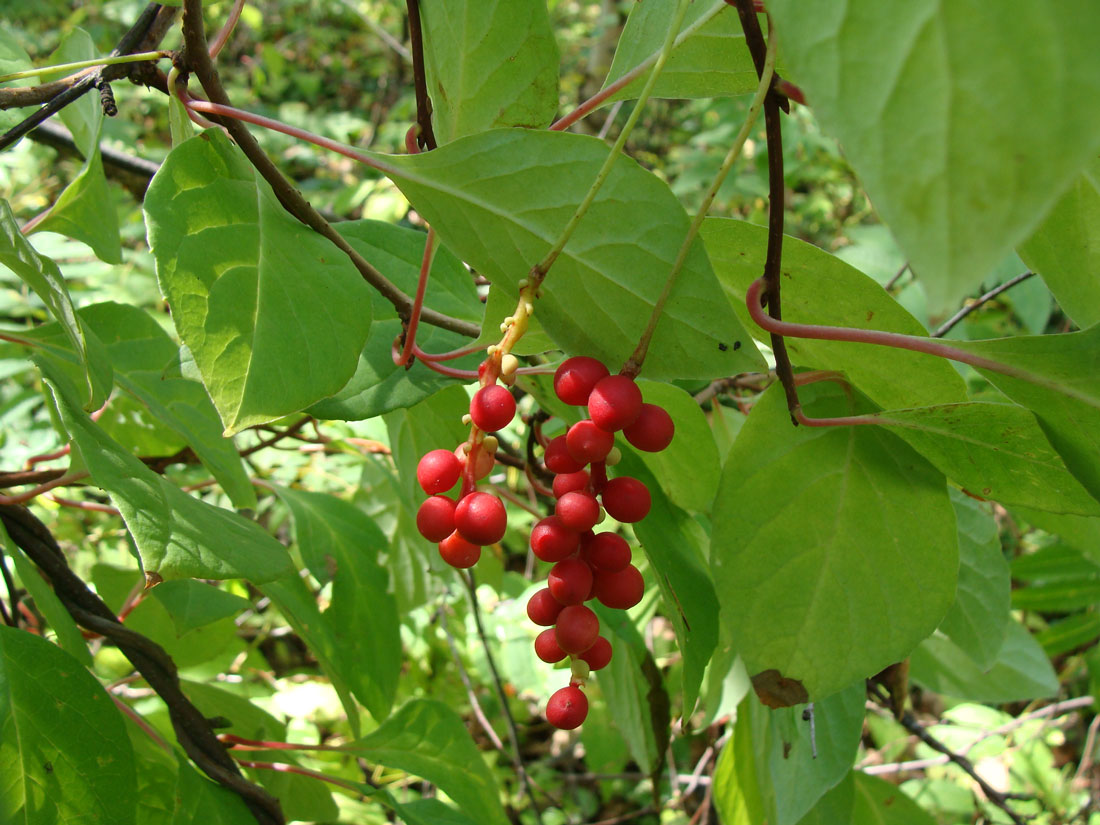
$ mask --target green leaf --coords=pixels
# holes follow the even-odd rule
[[[451,249],[513,299],[518,299],[517,284],[551,248],[589,190],[609,151],[600,139],[555,131],[495,130],[459,140],[426,154],[377,157],[382,167]],[[588,354],[614,366],[622,363],[635,349],[689,228],[688,215],[665,183],[625,156],[616,162],[591,206],[543,284],[535,312],[545,330],[566,352]],[[696,242],[670,295],[644,365],[645,378],[710,378],[763,368],[763,362],[714,277],[701,242]]]
[[[294,522],[294,535],[304,560],[314,577],[321,583],[332,582],[330,602],[323,615],[342,658],[357,664],[347,671],[351,689],[367,707],[376,720],[386,719],[392,706],[403,661],[399,619],[395,599],[389,591],[389,575],[379,563],[379,554],[388,551],[388,543],[383,533],[361,509],[332,495],[277,487],[276,494],[289,506]]]
[[[853,771],[855,796],[852,811],[851,825],[934,825],[935,821],[927,812],[896,785],[860,771]]]
[[[60,113],[61,119],[72,134],[76,145],[80,152],[88,160],[97,150],[100,131],[104,116],[96,93],[88,93],[63,108]],[[49,58],[49,65],[92,59],[98,57],[98,51],[91,35],[83,29],[76,27],[66,34]]]
[[[685,17],[675,46],[655,85],[651,96],[661,98],[696,98],[746,94],[754,92],[758,85],[758,79],[736,11],[723,0],[692,3]],[[641,3],[633,4],[626,26],[619,37],[615,55],[604,88],[659,52],[674,18],[675,3]],[[644,71],[641,76],[610,97],[608,101],[637,98],[649,75]]]
[[[1026,336],[985,341],[959,341],[952,344],[975,355],[991,359],[1009,370],[1011,374],[979,367],[978,371],[1005,394],[1034,413],[1052,445],[1060,454],[1066,465],[1093,497],[1100,499],[1100,323],[1082,332],[1044,336]]]
[[[1056,204],[1036,231],[1017,250],[1027,266],[1040,274],[1063,310],[1081,328],[1100,322],[1100,279],[1096,275],[1100,270],[1100,160],[1094,160]]]
[[[428,89],[432,102],[433,131],[439,144],[496,127],[515,126],[540,129],[549,125],[558,107],[558,80],[559,54],[544,0],[430,0],[420,5]]]
[[[351,694],[351,684],[360,678],[360,670],[362,663],[344,655],[339,646],[333,624],[320,612],[315,598],[296,571],[292,571],[279,580],[267,582],[262,589],[280,611],[287,622],[307,645],[330,680],[348,717],[349,724],[357,736],[359,731],[359,717],[358,708]]]
[[[1100,635],[1100,613],[1090,611],[1071,615],[1059,621],[1053,622],[1045,629],[1036,634],[1035,639],[1042,647],[1048,657],[1054,657],[1075,649],[1091,645]]]
[[[495,781],[460,717],[447,705],[433,700],[415,699],[405,705],[376,730],[356,743],[356,752],[367,760],[414,774],[432,782],[457,803],[461,810],[476,822],[488,825],[505,825],[508,821],[500,802]]]
[[[234,615],[252,606],[248,600],[202,582],[188,579],[163,582],[152,589],[151,594],[166,608],[179,635]]]
[[[758,779],[759,772],[762,768],[753,737],[753,717],[749,704],[755,700],[748,695],[739,706],[732,737],[723,748],[716,764],[713,780],[714,800],[723,825],[758,825],[766,820],[767,814]]]
[[[0,773],[4,778],[4,793],[0,795],[0,822],[27,825],[43,823],[93,822],[133,825],[135,816],[135,769],[132,749],[122,718],[106,692],[81,663],[50,643],[27,632],[0,625]]]
[[[75,409],[71,397],[57,375],[39,359],[38,363],[51,387],[55,403],[76,451],[96,483],[108,491],[133,537],[146,573],[157,573],[165,579],[182,578],[246,578],[256,582],[267,581],[283,573],[290,565],[290,558],[284,547],[254,522],[190,496],[151,470],[137,458],[126,452],[85,414]]]
[[[1026,508],[1015,507],[1012,512],[1025,521],[1059,537],[1065,542],[1086,555],[1094,562],[1100,563],[1100,518],[1094,518],[1050,513]]]
[[[1100,577],[1100,564],[1071,547],[1060,543],[1043,547],[1033,553],[1019,556],[1012,561],[1010,568],[1012,578],[1022,581],[1049,581],[1065,579]]]
[[[239,795],[199,774],[186,759],[177,754],[179,770],[174,796],[176,803],[171,823],[175,825],[252,825],[257,821]]]
[[[940,623],[954,598],[958,560],[955,521],[942,475],[899,439],[874,427],[792,428],[781,388],[774,384],[755,405],[728,457],[713,516],[711,561],[724,624],[751,675],[777,669],[786,678],[800,681],[812,700],[823,697],[902,658]],[[814,385],[802,389],[803,404],[824,414],[849,413],[846,396],[838,388]]]
[[[955,511],[958,535],[960,564],[955,602],[938,628],[980,667],[991,667],[1003,643],[1010,618],[1010,579],[1008,567],[1000,544],[998,527],[987,507],[952,488],[950,492]]]
[[[22,234],[7,201],[0,198],[0,264],[11,270],[36,293],[62,327],[78,357],[80,365],[85,374],[82,392],[85,409],[98,409],[106,399],[111,387],[109,363],[92,362],[90,347],[71,300],[64,277],[53,260],[38,253]]]
[[[1012,605],[1013,609],[1061,613],[1091,606],[1100,603],[1100,576],[1075,579],[1065,579],[1017,588],[1012,591]]]
[[[666,498],[653,475],[643,468],[636,457],[628,454],[617,468],[619,473],[637,478],[649,487],[651,498],[650,516],[634,525],[634,530],[650,561],[664,604],[662,612],[672,623],[683,658],[682,685],[685,717],[691,715],[705,670],[718,642],[718,600],[707,569],[703,549],[707,544],[707,538],[701,527],[689,515]]]
[[[192,354],[228,434],[295,412],[340,390],[353,374],[371,322],[370,290],[347,258],[332,244],[288,215],[239,150],[216,129],[202,133],[174,148],[149,186],[143,205],[160,285],[170,303],[177,330]]]
[[[1014,404],[968,402],[905,410],[890,410],[871,416],[877,423],[906,441],[941,471],[975,495],[996,500],[1006,505],[1023,505],[1053,512],[1100,516],[1100,505],[1067,469],[1061,457],[1051,446],[1031,412]]]
[[[917,0],[898,6],[867,0],[807,7],[796,0],[778,0],[769,5],[786,66],[805,93],[825,131],[837,137],[877,211],[893,232],[925,289],[933,314],[947,311],[978,286],[1005,254],[1026,238],[1100,146],[1100,109],[1079,104],[1100,95],[1100,6],[1088,0],[1052,0],[1041,5],[1019,3],[1007,8],[977,0],[943,3],[938,0]]]
[[[830,253],[786,235],[783,244],[782,304],[784,320],[896,332],[913,335],[927,335],[924,326],[889,295],[877,282]],[[904,408],[967,400],[966,385],[956,370],[943,359],[901,349],[846,342],[787,338],[787,347],[795,363],[809,367],[843,371],[863,393],[884,408]],[[746,326],[762,338],[765,334],[750,321],[745,304],[745,293],[751,283],[762,276],[767,246],[767,228],[739,220],[707,218],[701,232],[717,274]]]
[[[26,70],[32,67],[31,59],[22,45],[22,38],[17,37],[15,33],[6,29],[0,29],[0,74],[8,74]],[[16,109],[0,110],[0,133],[5,132],[20,122],[29,113],[25,108]],[[8,88],[24,84],[19,81],[9,81],[0,84],[0,88]]]
[[[638,380],[645,402],[658,405],[668,411],[675,423],[675,434],[672,442],[665,450],[656,453],[637,451],[639,457],[651,472],[663,491],[678,506],[694,512],[708,512],[721,474],[718,451],[706,416],[689,393],[674,385],[643,380]],[[624,451],[630,449],[621,438],[618,444]]]
[[[431,370],[417,360],[409,370],[394,364],[391,350],[402,329],[401,322],[394,314],[392,305],[379,294],[372,291],[373,313],[375,318],[354,375],[338,393],[313,405],[308,412],[323,418],[347,420],[361,420],[414,404],[455,381]],[[335,227],[352,246],[407,294],[415,294],[426,233],[376,221],[361,220],[337,223]],[[434,255],[425,306],[463,320],[481,322],[480,304],[471,274],[447,248],[439,248]],[[463,347],[471,342],[463,336],[421,322],[416,337],[417,344],[426,352],[444,352]],[[469,364],[459,361],[450,363],[465,366]],[[492,342],[499,341],[499,333]]]
[[[1058,695],[1059,684],[1046,653],[1025,627],[1014,620],[1008,624],[1005,640],[992,667],[982,669],[968,655],[946,638],[937,636],[924,640],[910,655],[910,675],[912,680],[943,695],[993,704],[999,704]]]
[[[86,243],[101,261],[112,264],[122,263],[121,243],[115,201],[108,187],[101,156],[97,147],[77,175],[64,190],[50,208],[45,218],[34,227],[34,232],[47,231],[57,232]]]
[[[237,508],[252,508],[256,507],[256,494],[233,441],[223,436],[217,412],[200,383],[166,374],[167,366],[179,358],[178,347],[150,314],[134,306],[114,303],[102,303],[83,308],[80,317],[105,345],[114,368],[114,377],[119,386],[145,407],[154,424],[168,428],[182,438],[219,482]]]

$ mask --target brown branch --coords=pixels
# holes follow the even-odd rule
[[[406,0],[407,7],[417,115],[418,133],[416,137],[417,143],[421,150],[431,150],[437,147],[431,119],[432,105],[427,90],[421,19],[419,11],[419,0]]]
[[[260,174],[272,187],[279,201],[292,216],[330,241],[347,255],[364,279],[394,306],[399,316],[406,320],[412,308],[412,299],[376,269],[345,240],[282,174],[267,156],[244,124],[238,120],[211,115],[211,119],[223,126]],[[183,30],[185,45],[182,67],[194,72],[211,102],[225,106],[232,106],[209,55],[202,17],[202,0],[183,0]],[[425,308],[422,314],[423,321],[476,339],[480,332],[479,326]]]
[[[60,548],[46,526],[23,506],[0,506],[0,519],[12,540],[29,556],[50,581],[57,596],[78,624],[105,637],[115,644],[165,703],[178,741],[188,755],[205,774],[239,795],[260,825],[284,825],[285,819],[277,800],[261,788],[244,778],[205,718],[182,692],[175,664],[165,651],[154,642],[119,623],[110,609],[70,569]]]
[[[773,87],[765,97],[764,106],[769,177],[769,211],[768,240],[764,272],[765,290],[763,300],[772,319],[781,320],[781,287],[780,282],[784,219],[784,206],[785,188],[780,115],[781,101],[774,91],[774,76]],[[770,340],[776,363],[776,372],[784,389],[792,422],[797,426],[797,414],[800,408],[791,361],[782,335],[771,333]],[[751,0],[737,0],[737,10],[758,75],[762,75],[767,48]]]
[[[1034,271],[1027,271],[990,290],[969,304],[965,306],[933,332],[930,337],[937,338],[944,335],[971,313],[1009,289],[1035,275]]]

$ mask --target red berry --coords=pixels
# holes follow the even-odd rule
[[[601,669],[609,663],[612,657],[612,646],[605,637],[599,636],[590,648],[579,656],[586,662],[592,671],[596,671]]]
[[[589,479],[589,473],[583,469],[577,472],[560,474],[556,475],[553,481],[553,492],[555,497],[559,498],[569,492],[582,490],[587,486]]]
[[[548,574],[547,586],[554,599],[564,605],[578,605],[585,601],[592,588],[593,573],[586,563],[577,558],[567,558],[555,564]]]
[[[470,413],[473,423],[480,429],[487,432],[499,430],[506,426],[513,419],[516,409],[516,404],[512,395],[505,387],[494,384],[479,389],[472,398],[470,409]]]
[[[588,400],[588,410],[590,417],[597,427],[612,433],[633,423],[639,416],[642,406],[642,396],[640,390],[631,378],[621,375],[615,375],[602,379],[593,389]]]
[[[507,515],[503,502],[495,495],[483,492],[473,492],[463,497],[458,503],[455,510],[455,523],[457,531],[469,541],[481,545],[493,544],[503,538],[507,524]]]
[[[479,560],[481,553],[481,547],[466,540],[456,531],[440,542],[438,546],[439,552],[444,561],[454,567],[461,569],[472,567]]]
[[[583,605],[571,605],[565,607],[559,615],[555,627],[555,637],[562,649],[571,654],[580,654],[592,646],[599,633],[599,622],[595,613],[589,608]]]
[[[583,558],[593,567],[601,571],[615,572],[624,569],[630,562],[632,557],[630,547],[626,540],[616,533],[604,532],[595,535],[583,544]]]
[[[532,595],[527,604],[527,615],[532,622],[537,625],[547,627],[553,626],[564,605],[554,598],[549,588],[543,588]]]
[[[651,505],[650,493],[643,483],[635,479],[625,476],[608,480],[601,493],[601,501],[608,515],[621,523],[634,523],[642,520],[649,512]]]
[[[589,530],[597,523],[600,517],[600,505],[594,496],[586,492],[574,491],[565,494],[558,499],[555,508],[555,513],[568,528],[581,532]]]
[[[549,442],[545,450],[544,463],[549,471],[559,474],[574,473],[584,469],[584,464],[575,460],[568,452],[566,440],[566,436],[558,436]]]
[[[546,711],[546,718],[554,727],[564,730],[572,730],[580,726],[586,718],[588,710],[588,700],[578,686],[570,685],[555,692],[548,701]]]
[[[442,449],[438,449],[427,452],[420,460],[417,467],[417,480],[424,491],[429,495],[446,492],[458,481],[462,468],[462,463],[452,452]]]
[[[591,420],[585,419],[573,425],[568,431],[566,437],[567,450],[573,459],[584,464],[603,461],[614,446],[614,434],[601,429]]]
[[[624,610],[632,607],[640,602],[644,593],[644,580],[639,570],[631,564],[621,570],[613,572],[597,571],[595,577],[595,594],[599,601],[607,607]]]
[[[567,654],[561,649],[556,640],[554,629],[547,629],[538,634],[534,643],[534,647],[537,657],[545,662],[553,664],[563,660]]]
[[[434,495],[426,499],[419,508],[416,517],[416,522],[418,530],[425,539],[434,542],[440,542],[455,531],[454,515],[456,506],[454,500],[442,495]]]
[[[623,433],[629,443],[638,449],[650,452],[658,452],[666,449],[673,439],[675,428],[672,418],[666,410],[659,406],[651,404],[643,404],[638,418],[631,424],[623,429]]]
[[[580,537],[578,533],[566,527],[558,516],[550,516],[541,520],[532,530],[530,541],[532,550],[536,557],[546,562],[557,562],[570,556],[578,549],[580,542]]]
[[[563,402],[576,406],[584,406],[594,386],[601,380],[609,375],[609,369],[596,359],[584,356],[578,356],[565,360],[556,370],[553,382],[555,392]]]

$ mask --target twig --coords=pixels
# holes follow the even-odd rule
[[[523,789],[536,813],[537,820],[541,821],[541,809],[534,794],[520,751],[518,732],[514,717],[511,712],[501,679],[482,620],[476,590],[476,583],[472,572],[467,571],[465,575],[460,575],[467,589],[477,632],[483,648],[490,671],[497,696],[503,712],[513,755],[513,764]]]
[[[18,627],[19,612],[17,608],[18,596],[13,577],[7,567],[6,559],[3,553],[0,553],[0,575],[4,580],[8,595],[8,600],[13,612],[10,616],[0,601],[0,611],[3,615],[3,620],[5,624],[11,627]]]
[[[1006,814],[1017,825],[1026,825],[1026,820],[1008,805],[1009,796],[994,788],[978,774],[973,765],[967,757],[953,751],[931,734],[927,730],[915,717],[911,711],[906,710],[899,721],[909,731],[934,750],[946,756],[950,762],[954,763],[976,782],[987,799]],[[869,684],[869,688],[883,704],[889,704],[889,698],[880,686]]]
[[[1011,288],[1035,275],[1034,271],[1026,271],[1001,284],[985,293],[975,300],[969,303],[952,316],[933,332],[930,337],[938,338],[943,336],[967,316],[985,304]]]
[[[1100,715],[1096,715],[1090,723],[1080,761],[1071,784],[1078,787],[1084,784],[1086,776],[1093,767],[1097,735],[1100,730]]]
[[[55,593],[77,623],[111,640],[165,702],[178,741],[190,758],[210,777],[239,795],[261,825],[283,825],[285,820],[277,800],[261,788],[244,778],[200,711],[182,693],[175,664],[165,651],[154,642],[119,623],[110,608],[73,573],[56,541],[44,524],[23,506],[0,506],[0,519],[14,543],[22,548],[51,582]]]
[[[894,287],[901,278],[909,269],[909,263],[908,261],[903,264],[884,286],[884,290],[888,291]]]
[[[419,0],[406,0],[411,48],[418,129],[416,137],[418,146],[423,150],[431,150],[437,147],[432,125],[432,105],[427,90]]]
[[[472,707],[475,717],[495,748],[501,753],[505,752],[504,745],[488,720],[477,697],[465,667],[461,660],[453,635],[447,625],[447,618],[442,604],[437,611],[436,615],[444,632],[449,648]]]
[[[262,149],[243,123],[235,119],[218,116],[217,120],[228,132],[263,178],[271,185],[279,201],[291,215],[329,240],[347,255],[365,280],[395,307],[399,315],[407,317],[412,305],[412,299],[376,269],[345,240],[282,174]],[[202,0],[184,0],[183,30],[186,49],[186,62],[194,72],[211,102],[228,107],[231,103],[221,83],[209,54],[202,19]],[[479,326],[430,310],[424,310],[422,317],[425,322],[474,338],[480,334]]]

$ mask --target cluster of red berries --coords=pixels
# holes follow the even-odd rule
[[[420,459],[417,468],[417,481],[428,497],[419,508],[416,518],[418,531],[429,541],[437,542],[440,555],[451,566],[462,569],[472,567],[480,558],[482,547],[500,541],[506,532],[507,520],[505,507],[499,496],[474,490],[475,483],[489,474],[493,466],[496,440],[493,436],[485,436],[468,455],[468,444],[462,444],[453,452],[443,449],[431,450]],[[484,434],[504,428],[515,415],[516,403],[508,389],[496,383],[479,388],[471,400],[470,420]],[[461,479],[462,483],[457,499],[446,495]]]
[[[531,534],[531,550],[541,560],[553,563],[546,587],[532,595],[526,610],[533,623],[548,628],[540,633],[533,644],[538,658],[553,664],[572,656],[572,677],[569,685],[553,693],[547,705],[546,718],[557,728],[569,730],[578,727],[587,716],[588,702],[581,688],[589,671],[599,670],[609,664],[613,648],[600,634],[598,616],[583,603],[594,598],[607,607],[625,610],[639,603],[645,590],[642,575],[632,563],[630,546],[617,532],[593,532],[605,513],[620,523],[637,523],[650,512],[650,492],[640,480],[624,476],[607,478],[607,466],[617,464],[620,454],[614,445],[615,433],[621,431],[632,447],[653,453],[667,448],[674,435],[674,423],[664,408],[643,402],[641,393],[631,376],[610,375],[606,366],[591,357],[572,357],[561,364],[554,375],[554,389],[560,401],[577,406],[586,406],[589,417],[571,426],[565,434],[546,443],[544,463],[554,475],[555,514],[538,521]]]

